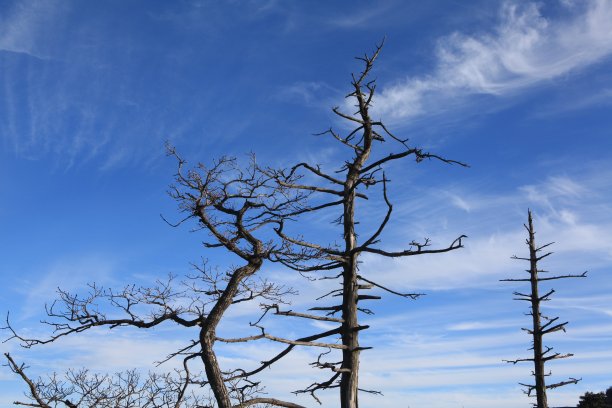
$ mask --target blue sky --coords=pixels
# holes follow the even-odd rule
[[[373,327],[362,339],[375,348],[363,353],[362,384],[381,390],[385,396],[363,395],[363,407],[514,407],[528,403],[517,383],[529,380],[529,365],[508,366],[500,360],[528,355],[529,338],[519,329],[529,324],[522,304],[512,301],[512,292],[520,287],[497,280],[520,275],[524,266],[509,256],[525,254],[523,223],[532,208],[540,242],[555,241],[554,254],[544,266],[561,274],[589,271],[589,278],[553,284],[557,292],[546,310],[570,321],[567,332],[551,335],[548,342],[559,351],[575,353],[574,358],[549,364],[555,378],[583,377],[581,384],[550,392],[551,405],[574,405],[585,390],[600,391],[612,385],[612,126],[612,2],[603,0],[515,1],[343,1],[329,2],[267,1],[0,1],[0,238],[0,314],[10,310],[14,324],[29,333],[44,333],[39,321],[57,286],[76,291],[93,281],[116,288],[129,283],[145,284],[170,273],[183,274],[202,256],[222,268],[233,262],[222,253],[201,249],[204,237],[185,228],[171,229],[158,215],[178,219],[176,205],[166,194],[175,165],[164,153],[164,140],[174,144],[190,163],[255,152],[260,162],[278,167],[306,159],[330,166],[340,157],[336,145],[311,134],[342,126],[329,109],[344,104],[351,73],[361,68],[353,57],[370,51],[384,36],[387,40],[375,71],[379,91],[374,114],[416,146],[471,164],[469,170],[428,162],[392,168],[391,194],[395,197],[395,223],[385,236],[389,248],[426,236],[441,244],[461,233],[469,235],[465,249],[444,255],[391,261],[365,255],[363,267],[374,272],[379,281],[399,289],[428,293],[416,302],[390,298],[373,306],[377,314],[364,320]],[[11,342],[1,345],[38,373],[86,365],[96,370],[145,369],[186,338],[169,326],[150,334],[128,330],[92,332],[27,352]],[[307,366],[313,354],[302,349],[266,375],[270,395],[292,399],[290,392],[320,374]],[[326,287],[324,282],[312,285],[286,271],[271,266],[264,273],[301,289],[294,308],[304,307]],[[220,349],[224,364],[255,363],[278,347],[260,343],[240,349]],[[0,407],[8,406],[24,388],[6,369],[0,372]],[[235,310],[223,330],[232,335],[253,311],[247,307]],[[290,337],[301,329],[278,321],[273,329]],[[304,232],[314,234],[328,228],[327,220],[317,220]],[[336,394],[322,394],[324,406],[335,406]],[[363,207],[362,214],[376,214],[376,208]]]

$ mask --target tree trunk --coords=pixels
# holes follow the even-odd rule
[[[353,171],[350,171],[345,184],[345,198],[343,218],[344,224],[345,253],[347,258],[343,271],[343,304],[342,315],[343,319],[342,334],[342,343],[348,348],[343,350],[343,362],[342,367],[351,371],[342,373],[340,382],[341,408],[358,408],[358,385],[359,363],[359,339],[357,302],[358,298],[357,265],[358,254],[353,252],[356,246],[356,239],[354,227],[354,215],[355,193],[354,184],[358,175],[353,166]]]
[[[351,256],[344,268],[343,275],[344,284],[343,295],[343,310],[342,343],[348,348],[343,350],[343,363],[342,368],[350,370],[350,372],[343,372],[341,376],[340,386],[341,400],[341,408],[358,408],[358,402],[359,347],[358,315],[357,304],[358,291],[357,274],[357,255]],[[354,247],[354,233],[351,240]]]
[[[546,392],[543,351],[543,336],[541,327],[540,308],[540,301],[538,288],[537,249],[535,241],[535,235],[531,213],[529,211],[528,219],[530,262],[531,303],[533,324],[533,347],[535,384],[537,403],[537,408],[548,408]]]
[[[205,368],[207,379],[218,404],[218,408],[232,408],[231,400],[215,353],[213,349],[216,338],[216,329],[220,321],[224,314],[231,305],[234,298],[238,290],[240,283],[243,279],[256,272],[261,267],[261,260],[259,263],[251,262],[249,264],[238,269],[232,274],[231,278],[222,294],[203,323],[200,333],[200,342],[202,349],[202,358]]]
[[[356,85],[356,96],[359,102],[361,116],[363,120],[364,136],[363,150],[348,167],[348,173],[344,185],[344,194],[343,221],[345,245],[346,262],[343,269],[343,298],[342,311],[343,315],[342,340],[347,349],[343,350],[343,362],[342,367],[351,371],[342,373],[340,384],[341,408],[358,408],[358,383],[360,354],[358,312],[358,293],[357,266],[359,253],[354,251],[357,246],[355,230],[355,210],[356,188],[361,176],[360,172],[370,155],[373,135],[371,121],[361,92],[360,85]]]

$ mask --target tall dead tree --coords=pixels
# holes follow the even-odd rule
[[[556,388],[570,384],[576,384],[580,379],[573,378],[546,386],[546,377],[552,374],[545,372],[545,365],[548,361],[572,357],[571,353],[563,354],[553,352],[553,348],[543,345],[544,336],[559,331],[564,331],[568,322],[558,323],[559,317],[550,317],[543,315],[541,310],[542,302],[550,301],[550,296],[555,293],[555,289],[551,289],[541,296],[539,282],[570,278],[586,278],[587,272],[577,275],[570,274],[553,276],[541,275],[548,272],[539,268],[539,262],[553,253],[541,251],[554,243],[552,242],[540,246],[536,245],[535,232],[531,211],[528,210],[528,223],[524,226],[528,234],[526,243],[529,248],[529,257],[521,257],[515,256],[511,258],[529,262],[530,267],[526,271],[530,277],[515,279],[505,279],[501,281],[512,282],[530,282],[530,293],[514,292],[515,300],[530,302],[530,312],[526,314],[532,317],[532,327],[522,329],[531,335],[533,339],[532,348],[533,358],[523,358],[512,360],[503,360],[509,363],[516,364],[520,362],[533,362],[534,368],[532,374],[535,379],[535,384],[519,384],[526,387],[525,393],[532,397],[534,390],[537,403],[533,404],[538,408],[548,408],[546,389]]]
[[[293,340],[267,334],[262,325],[246,330],[257,330],[258,334],[240,339],[219,339],[217,329],[228,309],[235,304],[256,300],[280,303],[292,290],[256,277],[266,259],[275,253],[275,259],[283,259],[286,245],[262,237],[276,236],[269,229],[282,223],[283,219],[296,211],[305,196],[302,192],[287,191],[257,169],[254,159],[246,170],[239,168],[234,158],[221,158],[209,168],[201,164],[196,168],[185,171],[183,160],[169,147],[169,154],[177,159],[178,169],[170,194],[187,216],[175,226],[190,220],[196,220],[200,229],[206,230],[213,241],[203,243],[206,248],[221,248],[233,255],[243,263],[221,274],[205,266],[197,266],[194,273],[176,285],[172,277],[151,287],[127,286],[121,290],[104,289],[92,284],[85,296],[59,291],[60,298],[46,311],[53,334],[44,339],[28,338],[17,333],[8,320],[5,329],[26,348],[51,342],[98,327],[113,329],[125,326],[148,330],[166,323],[173,323],[185,329],[193,331],[194,337],[188,344],[167,356],[162,362],[175,358],[182,359],[184,369],[175,376],[150,375],[144,382],[134,375],[106,376],[88,375],[87,371],[68,373],[62,381],[56,376],[34,381],[27,376],[24,365],[17,364],[10,355],[6,355],[9,368],[26,382],[29,389],[28,402],[18,404],[44,408],[61,404],[70,407],[106,406],[123,406],[126,400],[134,402],[125,406],[158,406],[165,407],[202,406],[202,398],[196,393],[189,394],[187,389],[208,386],[213,394],[212,400],[218,408],[240,408],[257,405],[303,408],[298,404],[260,396],[261,384],[252,377],[281,358],[285,353],[250,369],[243,367],[227,370],[221,368],[214,349],[215,341],[240,342],[264,339],[292,345],[319,345],[311,343],[322,336]],[[192,364],[199,359],[206,375],[193,374]],[[304,259],[309,256],[309,250],[293,254],[291,260]],[[92,398],[99,402],[91,405]]]
[[[372,118],[370,111],[375,100],[376,82],[369,78],[382,47],[382,43],[372,54],[357,58],[365,65],[361,74],[352,76],[351,91],[346,97],[355,102],[356,110],[354,115],[344,112],[337,107],[333,109],[334,114],[354,127],[344,135],[331,129],[319,135],[330,137],[347,151],[338,168],[327,171],[315,163],[299,163],[286,171],[267,171],[282,187],[295,190],[312,192],[310,207],[302,208],[296,216],[331,213],[341,229],[342,243],[333,245],[308,241],[299,230],[293,233],[288,231],[283,222],[276,231],[288,244],[318,252],[318,263],[313,265],[286,257],[277,261],[303,273],[326,273],[321,279],[338,279],[341,287],[326,294],[331,298],[341,298],[341,303],[315,307],[311,310],[323,312],[329,317],[340,313],[338,332],[343,346],[341,360],[326,361],[327,353],[323,353],[313,365],[319,368],[332,370],[331,377],[325,381],[314,383],[299,392],[308,392],[314,397],[316,391],[339,387],[341,408],[358,408],[358,391],[377,392],[359,387],[359,374],[360,352],[368,347],[360,345],[359,332],[369,327],[359,324],[360,313],[372,314],[371,310],[363,305],[364,301],[380,299],[380,296],[365,294],[362,290],[377,289],[404,297],[417,298],[419,294],[399,293],[374,280],[375,271],[359,271],[360,254],[369,253],[391,258],[448,252],[462,247],[463,234],[446,246],[439,248],[431,248],[429,238],[422,241],[408,241],[408,246],[398,250],[385,249],[379,246],[383,232],[390,225],[393,207],[388,190],[389,180],[385,174],[385,169],[389,164],[412,157],[417,163],[432,159],[449,164],[466,165],[409,146],[408,139],[399,138],[390,132],[383,122]],[[380,220],[372,222],[370,215],[358,212],[359,201],[379,200],[382,208],[386,209]],[[292,181],[297,173],[306,181],[298,183]],[[390,149],[385,146],[391,145],[399,150]]]

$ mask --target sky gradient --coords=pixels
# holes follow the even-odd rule
[[[362,69],[354,57],[370,51],[385,37],[385,45],[375,68],[378,87],[374,116],[382,119],[394,133],[431,152],[470,164],[469,169],[428,161],[418,164],[407,162],[391,170],[394,223],[384,236],[387,247],[400,248],[414,239],[430,238],[441,246],[460,234],[468,235],[464,249],[447,254],[390,260],[364,254],[362,266],[388,287],[428,294],[415,302],[388,297],[372,306],[376,313],[362,320],[372,328],[363,334],[363,343],[375,347],[362,353],[361,384],[385,395],[362,395],[362,407],[426,408],[528,406],[518,383],[529,381],[530,365],[507,365],[501,361],[528,355],[529,337],[520,330],[529,324],[525,305],[512,300],[512,292],[523,287],[498,280],[520,276],[525,265],[509,258],[527,254],[524,228],[528,208],[532,208],[539,242],[556,242],[543,267],[558,274],[589,272],[588,278],[554,283],[555,294],[545,311],[569,321],[566,332],[549,335],[548,344],[575,357],[549,364],[554,379],[583,378],[580,383],[549,392],[550,406],[575,405],[584,391],[602,391],[612,385],[612,11],[612,2],[604,0],[496,1],[247,1],[0,1],[0,312],[26,333],[43,334],[44,305],[54,299],[56,287],[81,292],[90,281],[111,287],[150,283],[171,273],[184,276],[201,257],[223,269],[234,261],[221,252],[202,248],[205,233],[170,227],[160,218],[181,219],[175,204],[166,192],[176,169],[173,160],[165,156],[164,143],[169,141],[192,164],[232,154],[242,160],[252,151],[260,163],[277,167],[308,160],[330,168],[338,167],[340,148],[329,140],[312,135],[332,127],[347,129],[330,111],[333,106],[346,107],[351,73]],[[43,347],[23,351],[12,341],[0,347],[28,364],[33,375],[84,366],[97,370],[147,369],[190,336],[169,325],[149,333],[126,329],[92,331]],[[270,395],[316,407],[314,400],[289,394],[321,375],[307,365],[314,357],[310,350],[299,350],[263,376]],[[326,289],[324,281],[311,284],[299,276],[271,265],[264,274],[301,290],[292,307],[305,308]],[[220,347],[222,365],[254,364],[278,349],[276,344],[260,343],[238,348]],[[6,368],[0,371],[0,407],[7,407],[25,388]],[[223,336],[238,335],[258,305],[237,307],[222,328]],[[269,329],[291,338],[308,329],[278,320]],[[310,222],[304,234],[336,234],[326,218]],[[333,391],[321,394],[324,407],[336,407],[337,395]],[[380,209],[365,205],[359,210],[364,223]]]

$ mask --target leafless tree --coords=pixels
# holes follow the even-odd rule
[[[181,384],[171,401],[157,406],[186,407],[188,391],[207,385],[212,392],[214,403],[220,408],[265,405],[298,408],[298,404],[260,396],[261,384],[253,377],[299,346],[324,348],[312,367],[332,371],[328,379],[308,385],[295,393],[309,393],[318,401],[316,394],[319,390],[339,388],[341,408],[358,408],[358,391],[379,393],[358,387],[360,351],[369,348],[359,343],[359,332],[369,327],[359,323],[361,313],[372,313],[362,302],[381,298],[377,295],[364,294],[363,290],[376,289],[406,298],[418,298],[419,293],[402,293],[377,282],[372,271],[359,271],[359,255],[367,253],[393,258],[449,252],[462,247],[463,234],[440,248],[432,247],[429,240],[411,241],[404,248],[393,250],[380,246],[383,233],[391,221],[393,208],[385,168],[391,163],[412,157],[417,163],[430,159],[449,164],[466,165],[409,146],[408,141],[392,134],[382,122],[372,119],[370,114],[377,85],[369,77],[382,46],[360,59],[364,65],[363,71],[352,78],[352,91],[347,97],[355,101],[358,112],[352,115],[334,107],[335,115],[355,126],[350,132],[342,134],[330,129],[320,135],[330,137],[348,152],[339,168],[326,171],[316,164],[302,162],[286,169],[261,168],[253,161],[246,171],[239,168],[234,159],[221,158],[209,168],[202,165],[186,172],[184,160],[170,147],[169,152],[179,163],[171,195],[187,215],[178,225],[194,219],[213,239],[203,245],[208,248],[221,248],[237,257],[242,264],[222,274],[206,266],[197,266],[196,273],[177,283],[173,277],[150,287],[128,286],[118,291],[92,285],[84,296],[61,291],[59,300],[46,310],[54,333],[46,339],[31,339],[18,334],[7,319],[7,330],[26,347],[53,342],[63,337],[101,326],[113,329],[124,326],[146,329],[170,322],[195,332],[192,340],[162,360],[181,358],[184,368],[169,382]],[[284,298],[291,290],[258,278],[258,272],[266,260],[282,264],[313,279],[327,279],[340,285],[318,300],[341,298],[339,304],[316,306],[306,313],[285,309]],[[286,344],[285,349],[254,368],[221,369],[214,350],[215,342],[238,343],[264,339]],[[227,310],[235,303],[260,300],[263,314],[248,328],[257,332],[240,338],[219,338],[216,331]],[[263,324],[268,315],[329,322],[338,325],[332,329],[295,339],[288,339],[269,333]],[[333,213],[341,230],[342,243],[332,244],[312,241],[301,236],[300,217]],[[68,397],[56,381],[34,382],[27,377],[23,368],[7,356],[9,368],[25,380],[30,389],[31,406],[44,407],[50,400],[36,400],[36,391],[58,389],[51,397],[66,402]],[[378,221],[356,211],[360,200],[379,201],[384,211]],[[91,383],[117,384],[117,380],[105,376],[102,382],[88,376],[86,380],[68,385],[77,391]],[[156,377],[133,386],[144,389],[163,380]],[[205,374],[192,374],[191,364],[201,360]],[[360,220],[375,225],[371,230],[357,231]],[[342,355],[329,362],[333,350],[340,350]]]
[[[296,212],[307,194],[285,189],[259,170],[253,158],[246,171],[240,168],[234,158],[221,158],[209,168],[201,164],[196,169],[184,170],[185,162],[170,146],[167,152],[177,160],[178,168],[170,193],[186,216],[176,226],[194,218],[201,229],[207,231],[212,240],[203,244],[207,248],[222,248],[240,259],[243,264],[222,273],[206,266],[196,266],[193,274],[176,285],[174,276],[151,287],[128,286],[118,291],[91,284],[86,295],[78,295],[60,290],[58,300],[47,309],[48,323],[54,331],[49,337],[42,339],[25,337],[17,333],[7,317],[7,329],[25,348],[53,342],[61,338],[98,327],[117,328],[125,325],[146,330],[168,322],[194,331],[194,337],[183,347],[167,356],[162,362],[175,358],[182,358],[184,368],[174,376],[152,375],[143,382],[132,372],[118,377],[90,375],[85,371],[68,373],[62,381],[53,376],[48,380],[33,381],[26,374],[24,368],[7,355],[8,367],[27,383],[31,402],[20,404],[41,407],[46,407],[60,402],[67,406],[105,406],[102,402],[90,403],[93,397],[96,401],[109,401],[109,406],[162,406],[167,407],[202,406],[195,394],[189,398],[188,387],[210,386],[217,408],[260,406],[301,407],[294,403],[259,396],[262,386],[251,377],[280,359],[285,353],[247,371],[245,367],[222,371],[214,350],[215,341],[238,342],[266,339],[292,345],[310,345],[317,336],[307,339],[286,339],[268,334],[261,324],[253,325],[258,334],[240,339],[220,339],[215,333],[227,310],[234,304],[256,300],[283,304],[285,295],[292,294],[292,290],[258,278],[256,274],[271,255],[277,260],[289,254],[285,244],[257,236],[276,237],[274,233],[264,231],[281,224],[285,218]],[[205,375],[192,374],[191,364],[198,359],[203,363]],[[307,249],[291,255],[292,262],[316,255]],[[122,398],[140,402],[125,403]]]
[[[189,406],[211,406],[211,398],[206,398],[193,393],[184,393],[185,380],[180,372],[174,373],[157,374],[151,373],[143,380],[138,372],[134,370],[112,375],[93,373],[85,369],[79,370],[70,370],[61,377],[55,374],[48,377],[32,380],[26,373],[27,368],[22,364],[17,364],[10,354],[5,353],[8,368],[16,374],[27,384],[28,390],[26,394],[28,402],[14,401],[16,405],[46,408],[63,406],[69,408],[86,407],[114,408],[119,406],[126,407],[176,407],[184,405]]]
[[[586,277],[587,271],[577,275],[570,274],[553,276],[539,275],[548,272],[539,268],[538,263],[553,253],[541,251],[553,244],[552,242],[540,246],[536,244],[532,215],[529,209],[528,214],[528,222],[525,226],[528,236],[526,243],[529,248],[529,257],[521,257],[513,256],[513,259],[528,261],[531,266],[525,271],[529,274],[529,278],[505,279],[501,281],[512,282],[530,282],[530,293],[514,292],[515,300],[530,302],[530,312],[526,314],[532,317],[532,327],[522,329],[531,335],[533,339],[532,347],[533,353],[533,358],[521,358],[513,360],[503,360],[509,363],[516,364],[520,362],[533,362],[534,368],[532,374],[535,379],[535,384],[519,384],[526,387],[525,392],[528,396],[533,396],[534,390],[537,402],[533,405],[539,408],[548,408],[546,389],[556,388],[570,384],[576,384],[580,379],[572,378],[546,386],[546,377],[552,374],[545,371],[545,363],[552,360],[572,357],[570,353],[564,354],[553,352],[553,348],[543,345],[543,339],[545,335],[559,331],[564,331],[568,322],[558,323],[559,317],[549,317],[542,314],[541,309],[542,302],[548,301],[555,290],[550,288],[545,294],[540,295],[539,282],[570,278],[581,278]]]
[[[393,208],[388,189],[389,180],[385,174],[385,168],[391,163],[412,157],[417,163],[432,159],[449,164],[466,165],[410,146],[407,139],[400,138],[391,133],[382,121],[373,119],[370,112],[375,100],[376,82],[369,77],[382,47],[381,43],[372,54],[357,59],[364,65],[362,73],[352,76],[351,91],[346,98],[355,102],[356,111],[353,116],[336,107],[332,111],[340,118],[354,127],[345,133],[329,129],[318,136],[329,136],[347,152],[338,168],[327,171],[317,164],[303,162],[283,171],[267,170],[268,174],[281,186],[288,189],[313,193],[309,201],[310,205],[295,212],[295,217],[331,212],[341,230],[342,242],[333,245],[309,241],[299,230],[291,233],[282,221],[276,231],[285,241],[296,247],[315,251],[319,255],[315,264],[285,256],[276,260],[305,274],[324,273],[319,279],[339,280],[340,286],[320,298],[341,298],[338,304],[313,307],[313,311],[323,312],[325,316],[307,317],[328,320],[338,324],[337,329],[330,331],[329,335],[338,334],[341,340],[342,357],[333,361],[325,360],[332,353],[324,352],[312,365],[332,372],[327,380],[314,383],[297,392],[310,393],[314,398],[316,391],[339,387],[341,408],[358,408],[358,391],[378,393],[378,391],[362,389],[358,383],[360,352],[366,348],[359,343],[359,332],[369,327],[359,323],[360,313],[372,314],[371,310],[362,305],[364,301],[380,299],[380,296],[365,294],[361,291],[375,288],[392,294],[415,299],[421,294],[401,293],[385,286],[372,277],[373,271],[359,271],[359,256],[365,252],[391,258],[448,252],[462,247],[463,234],[442,248],[431,248],[429,239],[409,242],[406,248],[392,250],[379,246],[382,234],[391,221]],[[357,212],[358,201],[377,200],[385,210],[379,221],[373,221],[370,215]],[[360,225],[378,223],[372,230],[361,232],[355,230]],[[299,173],[301,182],[293,181]]]

